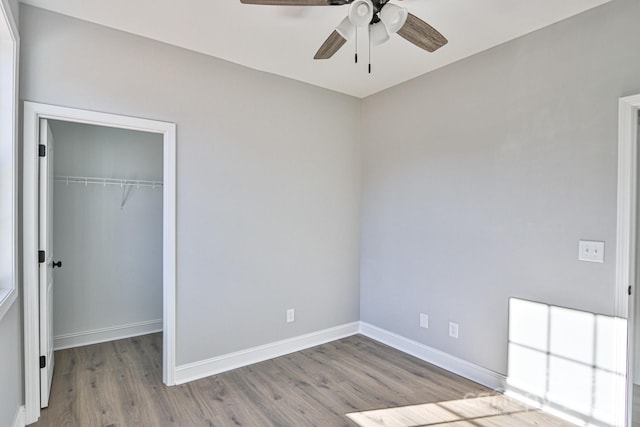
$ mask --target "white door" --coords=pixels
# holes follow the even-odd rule
[[[47,120],[41,119],[40,123],[39,199],[39,282],[40,337],[40,382],[41,408],[47,407],[48,405],[54,367],[53,340],[53,273],[52,228],[53,224],[52,217],[53,186],[54,182],[53,169],[53,137]]]

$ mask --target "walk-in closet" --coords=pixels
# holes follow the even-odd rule
[[[54,349],[63,349],[161,331],[163,307],[162,235],[163,207],[163,149],[162,136],[158,134],[68,122],[49,120],[54,143],[53,148],[55,182],[53,186],[53,252],[54,260],[53,323]]]

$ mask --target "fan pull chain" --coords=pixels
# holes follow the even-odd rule
[[[358,61],[358,33],[357,28],[356,26],[355,33],[355,62],[357,65]]]
[[[368,46],[368,52],[369,60],[368,69],[368,73],[371,74],[371,26],[368,26],[369,35]]]

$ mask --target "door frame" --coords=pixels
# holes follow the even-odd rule
[[[635,342],[635,293],[639,291],[636,285],[637,204],[638,174],[637,168],[638,158],[638,125],[640,106],[640,95],[619,98],[619,107],[618,153],[617,218],[616,263],[615,290],[615,315],[627,319],[627,333],[626,348],[619,348],[617,352],[626,352],[627,373],[625,392],[626,412],[624,416],[626,425],[630,426],[632,410]],[[631,286],[633,297],[629,297],[628,290]]]
[[[110,127],[161,134],[163,138],[163,383],[169,386],[175,385],[176,355],[176,125],[172,123],[26,101],[24,105],[23,162],[23,266],[24,328],[24,363],[26,424],[30,424],[38,420],[40,416],[39,320],[38,269],[38,152],[40,119],[47,119]]]

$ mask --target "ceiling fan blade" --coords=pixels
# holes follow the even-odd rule
[[[340,5],[348,3],[344,0],[239,0],[243,4],[271,5],[280,6],[317,6]]]
[[[346,39],[341,36],[338,32],[334,30],[321,46],[315,55],[313,59],[329,59],[346,43]]]
[[[405,23],[398,32],[398,34],[410,42],[423,49],[429,52],[433,52],[448,43],[448,40],[434,28],[413,14],[409,13]]]

